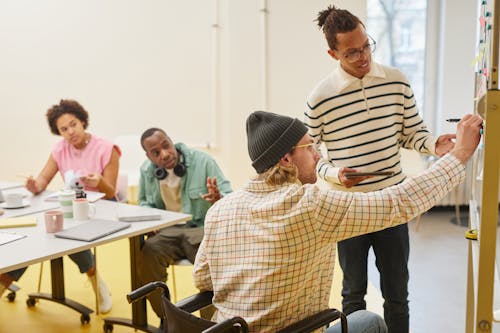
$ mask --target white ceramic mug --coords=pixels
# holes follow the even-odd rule
[[[73,218],[73,200],[75,199],[76,193],[74,190],[63,190],[59,192],[58,198],[60,206],[64,216],[64,218]]]
[[[9,193],[11,194],[6,194],[5,197],[6,206],[9,207],[21,207],[23,204],[23,195],[19,193]]]
[[[44,213],[45,223],[47,233],[54,233],[62,230],[63,228],[63,220],[64,222],[63,212],[59,210],[51,210],[53,211],[48,211]]]
[[[79,198],[73,200],[73,218],[76,220],[87,220],[91,218],[95,215],[96,210],[94,205],[90,203],[89,202],[86,198]]]

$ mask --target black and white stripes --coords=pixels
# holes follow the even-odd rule
[[[400,147],[416,150],[423,153],[433,153],[435,140],[428,131],[418,112],[413,92],[404,75],[395,69],[372,63],[372,71],[362,79],[354,78],[343,71],[340,66],[316,87],[308,99],[305,114],[305,123],[309,130],[309,134],[317,141],[323,141],[328,151],[328,161],[321,161],[318,165],[319,175],[324,179],[335,178],[339,167],[347,166],[362,171],[396,171],[393,177],[378,177],[369,179],[359,184],[353,191],[367,191],[380,189],[401,182],[404,178],[401,169],[399,151]]]

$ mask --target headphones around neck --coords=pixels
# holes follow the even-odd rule
[[[173,171],[175,175],[179,177],[183,177],[186,173],[187,169],[184,161],[184,157],[181,151],[177,149],[176,149],[179,156],[179,160],[178,164],[174,167]],[[168,171],[164,168],[156,167],[153,173],[155,177],[159,180],[161,180],[165,179],[168,175]]]

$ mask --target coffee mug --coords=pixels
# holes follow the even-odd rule
[[[85,198],[79,198],[73,200],[73,218],[76,220],[87,220],[94,216],[96,211],[95,207],[96,206],[92,204]]]
[[[58,210],[54,210],[52,211],[48,211],[44,213],[45,222],[46,230],[47,233],[54,233],[62,230],[63,228],[63,220],[64,222],[63,212]]]
[[[64,216],[64,218],[73,218],[73,201],[75,198],[76,194],[74,190],[63,190],[59,192],[58,198],[60,206]]]
[[[6,206],[9,207],[19,207],[23,206],[23,195],[19,193],[9,193],[11,194],[6,194],[5,197]]]

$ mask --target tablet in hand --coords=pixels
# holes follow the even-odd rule
[[[394,171],[374,171],[372,172],[347,172],[343,175],[347,178],[352,178],[368,176],[390,176],[394,174]]]

